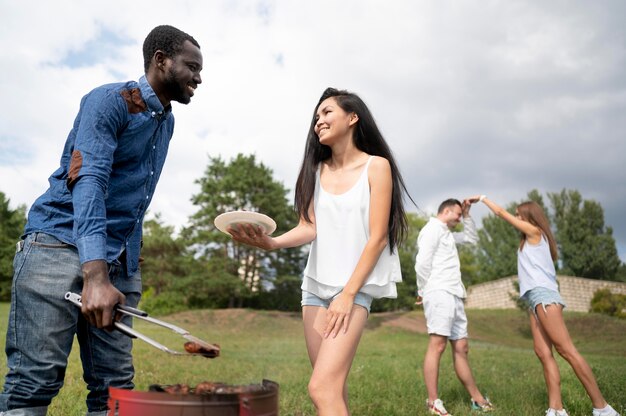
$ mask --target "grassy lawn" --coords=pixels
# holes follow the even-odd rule
[[[201,338],[222,344],[222,356],[213,360],[196,357],[175,357],[159,351],[140,341],[135,341],[136,388],[147,391],[149,384],[185,383],[193,385],[206,380],[238,384],[257,383],[266,378],[280,383],[280,415],[315,415],[306,392],[310,369],[303,338],[300,315],[266,311],[233,310],[187,312],[167,317],[169,321],[189,330]],[[427,415],[423,404],[426,396],[421,369],[427,338],[413,322],[423,322],[423,313],[419,310],[398,314],[372,314],[350,374],[351,409],[354,415]],[[485,311],[469,310],[468,314],[470,325],[471,364],[479,386],[492,400],[497,408],[496,415],[543,415],[548,403],[541,367],[534,354],[526,315],[519,311]],[[626,413],[626,321],[598,315],[566,313],[566,321],[576,344],[592,367],[605,397],[622,414]],[[81,377],[80,363],[76,349],[71,355],[65,386],[50,407],[49,416],[71,416],[84,414],[85,387]],[[454,375],[450,353],[446,352],[441,365],[440,394],[450,412],[456,416],[470,414],[469,397]],[[590,401],[567,363],[558,357],[562,378],[563,397],[570,416],[591,415]],[[140,322],[135,326],[138,330],[176,349],[182,349],[183,340],[167,331]],[[4,344],[8,304],[0,304],[0,341]],[[5,356],[1,354],[0,365],[5,369]],[[400,319],[405,325],[396,325]]]

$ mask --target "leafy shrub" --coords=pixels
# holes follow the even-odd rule
[[[515,290],[514,292],[509,292],[509,296],[511,300],[515,302],[517,308],[520,310],[525,312],[529,310],[529,306],[528,303],[520,298],[520,289],[519,280],[516,279],[513,283]]]
[[[608,289],[600,289],[595,292],[591,302],[590,312],[600,313],[621,318],[626,318],[626,295],[618,294],[614,294]]]
[[[160,316],[167,315],[188,309],[185,298],[181,293],[173,292],[165,292],[157,295],[153,295],[153,291],[147,290],[143,295],[139,307],[147,312],[151,315],[156,315]]]
[[[272,290],[259,292],[247,302],[247,306],[254,309],[276,310],[297,312],[301,310],[301,304],[302,292],[300,288],[303,280],[298,276],[288,276],[279,276],[272,282],[273,286]]]

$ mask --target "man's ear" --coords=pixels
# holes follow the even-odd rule
[[[154,54],[152,60],[156,70],[162,71],[165,70],[165,66],[167,58],[167,57],[163,51],[159,50],[157,50]]]

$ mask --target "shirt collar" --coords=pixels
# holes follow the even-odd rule
[[[430,221],[434,222],[438,225],[444,229],[449,231],[449,229],[446,223],[442,222],[439,218],[435,217],[431,217]]]
[[[148,82],[145,75],[140,77],[139,82],[139,87],[141,91],[142,96],[148,108],[148,111],[152,112],[155,116],[157,115],[162,116],[160,115],[171,113],[172,109],[171,104],[164,108],[155,92]]]

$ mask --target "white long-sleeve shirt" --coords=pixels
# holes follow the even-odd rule
[[[460,262],[456,244],[475,244],[479,241],[475,224],[472,218],[468,216],[462,220],[464,227],[463,232],[451,232],[447,225],[434,216],[420,231],[417,241],[418,252],[416,258],[415,267],[417,279],[418,295],[423,296],[434,290],[445,290],[460,298],[466,298],[466,291],[461,279]]]

